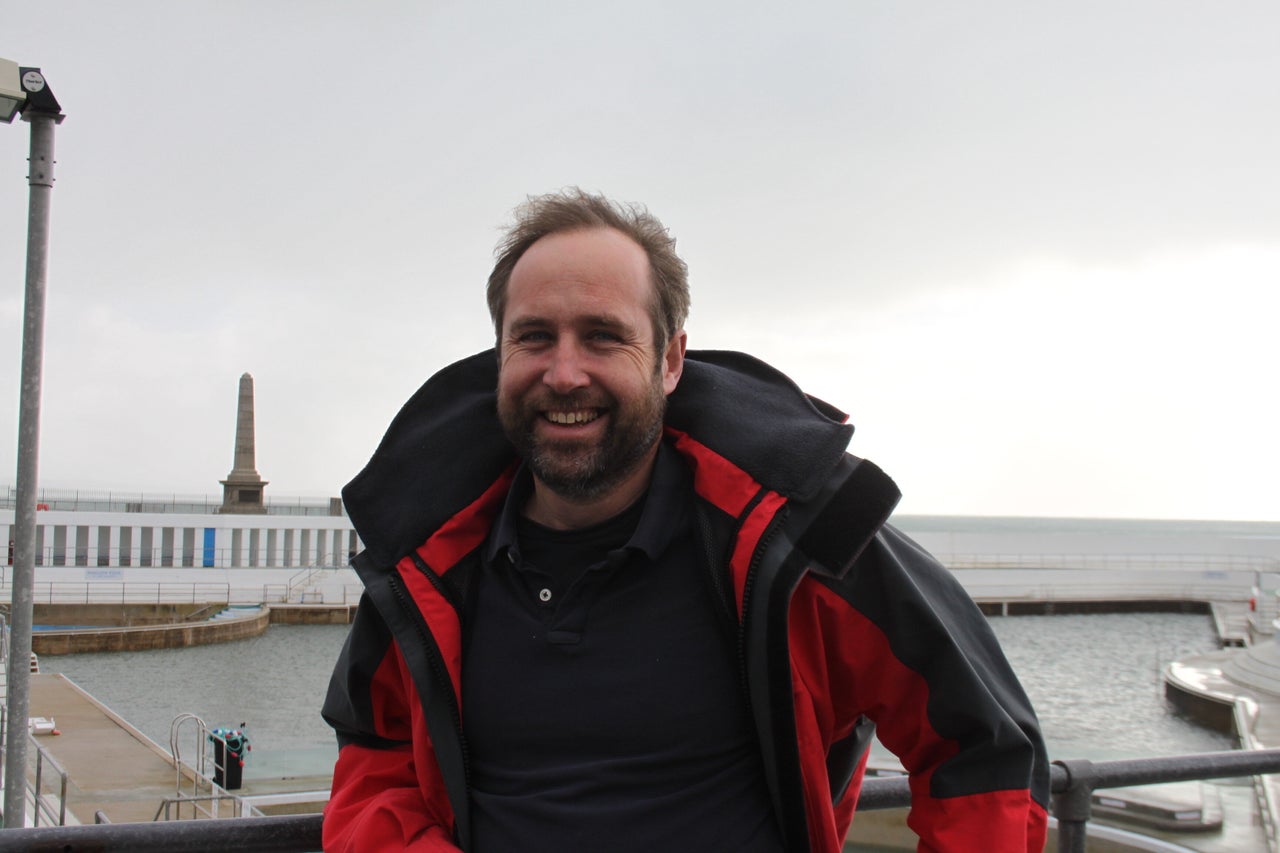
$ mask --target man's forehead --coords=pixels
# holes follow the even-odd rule
[[[620,319],[634,307],[648,309],[654,298],[653,285],[647,254],[628,237],[612,229],[594,229],[547,236],[535,243],[516,264],[508,283],[507,319],[509,323],[521,317],[549,313],[562,315],[570,305],[575,313]]]
[[[552,233],[541,238],[532,244],[519,259],[513,269],[513,277],[521,271],[528,271],[532,268],[547,269],[561,268],[569,270],[587,267],[627,269],[631,271],[642,270],[647,277],[649,264],[648,256],[639,244],[622,232],[610,227],[600,226]]]

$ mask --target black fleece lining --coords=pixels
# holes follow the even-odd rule
[[[382,620],[372,616],[367,592],[362,595],[361,607],[357,612],[352,630],[345,641],[327,691],[321,714],[336,730],[340,747],[349,741],[364,742],[365,738],[349,736],[348,732],[372,731],[374,715],[372,700],[372,674],[376,672],[392,642],[392,636]],[[363,637],[364,642],[352,643],[353,636]]]
[[[824,403],[821,408],[785,375],[749,354],[725,351],[692,351],[687,354],[684,372],[676,391],[669,397],[666,423],[692,435],[714,451],[744,468],[761,485],[795,500],[808,500],[821,488],[830,469],[842,456],[853,434],[853,427],[842,422],[845,414]]]
[[[337,732],[337,741],[339,749],[352,744],[373,749],[390,749],[409,745],[413,742],[389,739],[376,736],[358,736]]]
[[[496,414],[497,359],[492,349],[452,364],[430,378],[401,408],[366,467],[342,490],[346,510],[375,564],[387,566],[424,542],[428,534],[474,500],[506,470],[515,454],[503,435]]]
[[[846,573],[860,552],[889,517],[900,496],[897,486],[878,467],[865,460],[860,460],[797,541],[798,548],[834,576],[839,577]]]
[[[875,731],[875,724],[865,717],[861,717],[847,737],[833,744],[829,749],[826,762],[832,803],[838,803],[846,794],[860,760],[869,747]]]

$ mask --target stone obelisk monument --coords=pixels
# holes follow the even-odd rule
[[[223,503],[218,512],[232,514],[265,514],[266,510],[263,495],[267,482],[262,480],[256,468],[255,457],[254,403],[253,380],[249,372],[240,376],[236,426],[233,468],[225,480],[220,481],[223,487]]]

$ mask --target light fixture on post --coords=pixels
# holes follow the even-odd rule
[[[40,70],[0,59],[0,117],[8,124],[17,112],[31,125],[28,230],[18,436],[13,572],[11,586],[10,639],[7,666],[7,741],[5,745],[3,827],[23,828],[26,815],[26,776],[36,520],[38,440],[42,373],[44,309],[48,254],[51,192],[53,184],[53,128],[65,118]],[[11,72],[16,68],[16,86]]]
[[[17,63],[0,58],[0,122],[11,123],[26,98],[26,94],[22,89],[20,83],[21,74]]]

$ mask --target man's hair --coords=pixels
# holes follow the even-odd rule
[[[529,197],[515,211],[515,221],[495,250],[496,263],[488,279],[487,299],[497,338],[500,344],[509,278],[519,259],[539,239],[553,234],[598,228],[612,228],[629,237],[644,250],[649,260],[654,297],[649,308],[659,354],[683,327],[690,305],[686,263],[675,253],[675,241],[663,224],[642,205],[617,203],[601,195],[587,193],[575,187],[561,192]]]

